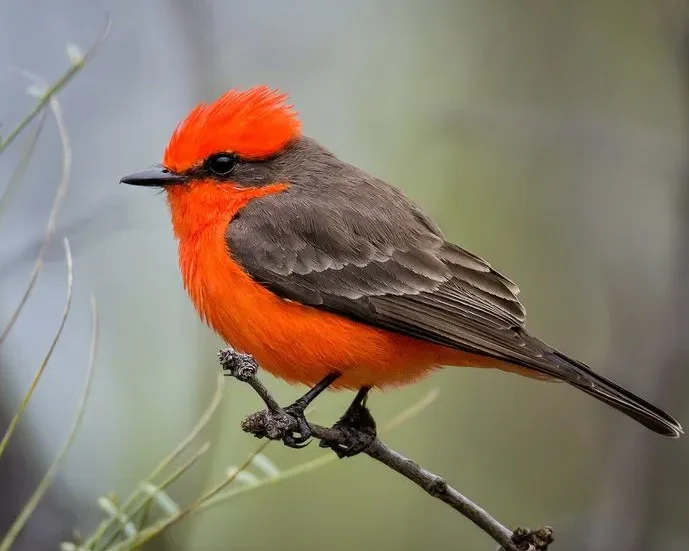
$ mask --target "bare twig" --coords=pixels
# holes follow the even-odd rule
[[[205,501],[197,508],[197,512],[210,508],[227,501],[235,497],[249,492],[259,488],[275,484],[313,471],[339,459],[335,454],[326,453],[306,462],[297,465],[289,469],[282,471],[276,476],[265,477],[254,483],[236,488],[229,489]],[[438,396],[438,389],[433,389],[424,396],[417,402],[412,404],[383,426],[383,432],[394,430],[411,418],[417,415],[432,403]]]
[[[189,515],[199,513],[259,488],[273,485],[281,482],[313,471],[337,460],[335,455],[325,454],[287,470],[281,471],[261,453],[270,441],[261,444],[242,466],[229,468],[224,478],[214,487],[203,493],[189,506],[182,508],[176,504],[166,507],[167,518],[146,527],[142,524],[134,537],[130,537],[113,547],[109,547],[113,539],[123,531],[115,532],[102,546],[99,541],[96,549],[128,551],[159,535],[166,529],[182,520]],[[170,499],[163,490],[185,472],[197,460],[208,446],[204,445],[199,452],[158,486],[148,483],[141,484],[150,499],[130,510],[123,506],[118,508],[129,518],[134,518],[141,510],[146,511],[151,501],[153,495]],[[413,416],[418,414],[437,397],[437,390],[432,390],[418,401],[407,408],[387,423],[382,430],[392,430]],[[259,467],[265,476],[259,478],[245,470],[250,466]],[[86,543],[79,547],[74,546],[75,550],[93,549]],[[229,488],[232,482],[246,481],[241,486]]]
[[[241,466],[228,468],[222,480],[209,490],[203,492],[187,506],[178,505],[166,491],[167,487],[192,467],[208,448],[208,443],[204,443],[190,459],[160,483],[144,481],[123,505],[114,497],[105,497],[100,500],[112,514],[99,527],[94,535],[78,543],[63,542],[60,548],[66,551],[106,550],[111,551],[129,551],[159,535],[165,530],[190,515],[195,515],[257,489],[275,485],[286,480],[301,476],[337,461],[337,455],[326,453],[286,470],[281,470],[261,452],[271,441],[262,443]],[[384,425],[381,431],[386,432],[396,428],[428,407],[437,398],[438,390],[433,389],[424,396],[407,407]],[[215,408],[212,402],[196,429],[177,448],[168,460],[191,442]],[[165,517],[151,524],[147,523],[150,507],[154,500]],[[218,387],[213,402],[217,400],[224,381],[223,374],[219,373]],[[253,466],[261,471],[263,476],[257,476],[246,469]],[[145,495],[145,500],[136,502],[134,498],[141,493]],[[112,530],[104,529],[104,523],[111,523]],[[126,529],[118,519],[126,519]],[[116,538],[123,538],[118,543],[111,545]]]
[[[389,447],[376,437],[364,448],[362,452],[403,476],[421,488],[431,496],[444,502],[470,520],[500,544],[501,548],[506,551],[521,551],[528,550],[545,551],[553,540],[552,530],[548,527],[533,531],[522,528],[512,531],[500,523],[486,511],[447,483],[444,479],[422,467]],[[226,374],[250,385],[266,404],[270,412],[277,415],[278,423],[269,423],[270,416],[254,414],[244,421],[242,428],[260,438],[265,437],[276,440],[282,439],[285,432],[297,430],[299,424],[288,412],[279,407],[276,401],[257,377],[258,366],[253,357],[228,349],[220,353],[220,362]],[[337,427],[329,428],[309,423],[312,436],[331,445],[347,447],[350,441],[343,431]]]

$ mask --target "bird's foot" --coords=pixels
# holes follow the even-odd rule
[[[514,530],[512,537],[513,543],[520,549],[527,549],[531,548],[537,551],[547,551],[548,547],[554,540],[552,527],[543,527],[533,531],[522,527],[519,527]]]
[[[308,445],[312,432],[302,410],[297,406],[293,405],[285,408],[279,408],[275,410],[266,409],[250,415],[244,419],[241,426],[244,431],[252,434],[258,438],[268,438],[272,440],[280,440],[287,446],[293,448],[302,448]]]
[[[259,438],[268,438],[272,440],[282,440],[287,447],[300,448],[308,444],[312,431],[305,418],[304,411],[309,402],[302,399],[285,408],[281,408],[269,394],[267,390],[260,382],[256,376],[258,371],[258,365],[256,361],[251,355],[238,352],[232,348],[227,348],[219,352],[218,357],[223,370],[227,375],[250,384],[264,400],[267,406],[265,410],[249,415],[242,423],[242,429]]]
[[[323,448],[328,448],[334,451],[339,458],[352,457],[366,450],[377,437],[377,433],[375,420],[363,401],[355,401],[347,410],[341,418],[331,428],[339,433],[339,438],[335,440],[321,439],[319,446]]]

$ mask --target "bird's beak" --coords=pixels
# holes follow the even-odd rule
[[[183,176],[170,171],[162,166],[158,164],[140,172],[127,175],[120,180],[121,183],[140,186],[166,186],[171,184],[180,183],[184,180]]]

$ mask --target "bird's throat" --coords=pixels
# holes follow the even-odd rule
[[[174,235],[180,241],[190,238],[194,238],[212,227],[216,227],[220,224],[227,226],[242,208],[254,199],[286,190],[289,186],[287,184],[279,183],[258,187],[243,187],[227,182],[218,182],[211,180],[198,180],[185,185],[171,186],[166,189],[168,202],[170,208]]]

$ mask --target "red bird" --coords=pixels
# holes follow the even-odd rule
[[[359,390],[353,408],[361,404],[370,388],[399,385],[415,381],[441,365],[493,367],[535,378],[564,381],[630,416],[657,433],[673,437],[683,434],[682,426],[668,414],[532,336],[525,329],[525,311],[518,298],[518,287],[479,257],[446,240],[436,224],[396,188],[343,161],[301,131],[300,122],[286,96],[262,86],[243,91],[230,90],[212,103],[197,105],[173,132],[160,166],[122,178],[123,183],[160,187],[166,191],[175,235],[179,243],[179,262],[184,284],[200,316],[235,349],[252,355],[264,369],[287,381],[316,386],[290,408],[292,413],[301,416],[306,405],[327,386]],[[298,446],[308,435],[286,442]]]

